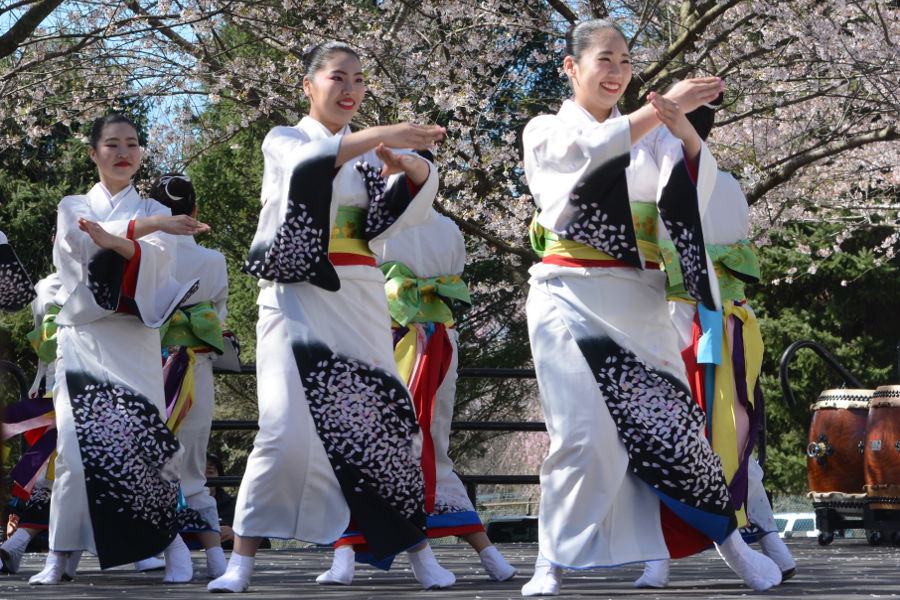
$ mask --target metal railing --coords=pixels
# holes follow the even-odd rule
[[[458,474],[473,505],[476,506],[477,490],[479,485],[539,485],[539,475],[506,475],[486,474],[480,475]],[[523,421],[510,422],[490,421],[452,421],[451,431],[539,432],[546,431],[546,423]],[[534,369],[494,368],[458,368],[457,373],[460,378],[487,378],[532,379],[536,377]],[[212,431],[258,431],[258,422],[250,420],[214,420],[211,427]],[[207,486],[238,487],[243,476],[220,476],[207,479]],[[256,365],[246,364],[241,366],[241,372],[215,370],[215,374],[256,375]]]
[[[779,369],[780,382],[785,400],[791,410],[795,409],[797,404],[790,383],[789,364],[799,350],[807,348],[814,352],[834,371],[841,376],[845,383],[854,388],[864,388],[865,386],[854,376],[833,356],[822,346],[816,342],[809,340],[798,340],[790,345],[784,352],[780,360]]]

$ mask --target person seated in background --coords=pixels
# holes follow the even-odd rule
[[[235,508],[235,497],[228,493],[224,488],[207,485],[210,495],[215,498],[218,513],[222,548],[232,550],[234,538],[232,527]],[[207,478],[224,476],[224,469],[221,461],[215,454],[207,453],[206,472]],[[271,548],[271,542],[265,538],[259,547],[264,548]]]

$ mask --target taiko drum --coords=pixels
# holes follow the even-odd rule
[[[867,495],[871,497],[900,499],[900,386],[878,386],[872,397],[868,414],[865,453],[865,487]],[[873,508],[887,508],[900,509],[900,504],[891,502],[883,505],[877,503],[869,504]]]
[[[863,453],[866,440],[866,426],[870,400],[874,390],[854,389],[824,390],[811,408],[813,414],[810,426],[807,450],[808,462],[808,479],[811,492],[828,493],[862,494],[865,481]]]

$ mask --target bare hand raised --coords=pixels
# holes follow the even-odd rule
[[[445,128],[437,125],[420,125],[406,122],[382,127],[381,138],[383,145],[389,148],[421,150],[433,148],[434,144],[443,139],[446,132]]]
[[[410,180],[417,186],[421,186],[425,181],[429,174],[429,166],[427,162],[420,157],[410,154],[394,152],[388,149],[383,142],[375,150],[376,155],[383,161],[384,165],[381,174],[384,179],[391,175],[399,173],[406,173]]]
[[[701,146],[701,139],[681,108],[677,103],[652,91],[648,96],[650,103],[654,108],[659,119],[675,137],[681,139],[688,155],[693,159],[699,153]]]
[[[678,104],[684,113],[688,113],[705,104],[714,100],[724,90],[724,83],[719,77],[705,77],[682,80],[676,83],[669,91],[664,94],[665,98]]]
[[[195,219],[187,215],[181,215],[173,216],[162,215],[157,216],[158,222],[158,230],[167,233],[175,235],[194,235],[200,233],[207,232],[211,230],[210,226]]]

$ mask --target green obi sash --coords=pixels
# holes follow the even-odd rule
[[[721,295],[723,301],[741,301],[745,299],[745,284],[758,281],[761,275],[759,262],[755,248],[747,239],[730,245],[706,245],[706,249],[715,268]],[[667,288],[668,299],[694,300],[685,291],[678,255],[672,241],[660,241],[660,248],[668,279]]]
[[[455,274],[428,278],[419,278],[403,263],[393,261],[384,264],[380,267],[385,276],[385,290],[391,315],[394,321],[404,326],[411,322],[428,322],[443,323],[449,327],[454,321],[452,312],[446,301],[454,299],[471,305],[470,296],[465,282]]]
[[[27,338],[36,352],[40,360],[46,364],[52,363],[56,359],[57,343],[56,335],[58,327],[55,321],[57,315],[62,308],[56,305],[51,305],[42,319],[41,324],[36,326],[33,330],[26,334]]]
[[[367,216],[367,209],[362,207],[340,206],[337,211],[336,219],[332,227],[329,246],[329,253],[357,254],[367,256],[373,256],[366,241],[362,238]]]
[[[532,247],[542,259],[545,254],[565,256],[569,258],[591,260],[615,260],[612,256],[581,243],[569,240],[560,239],[558,235],[545,229],[536,221],[540,211],[536,211],[529,227],[529,235]],[[630,203],[636,237],[638,246],[646,261],[655,263],[660,261],[658,242],[658,210],[655,203],[641,202]]]
[[[161,347],[176,346],[183,346],[194,349],[203,348],[210,348],[221,354],[224,348],[223,344],[221,323],[211,301],[205,301],[194,305],[176,310],[172,316],[160,329]]]

